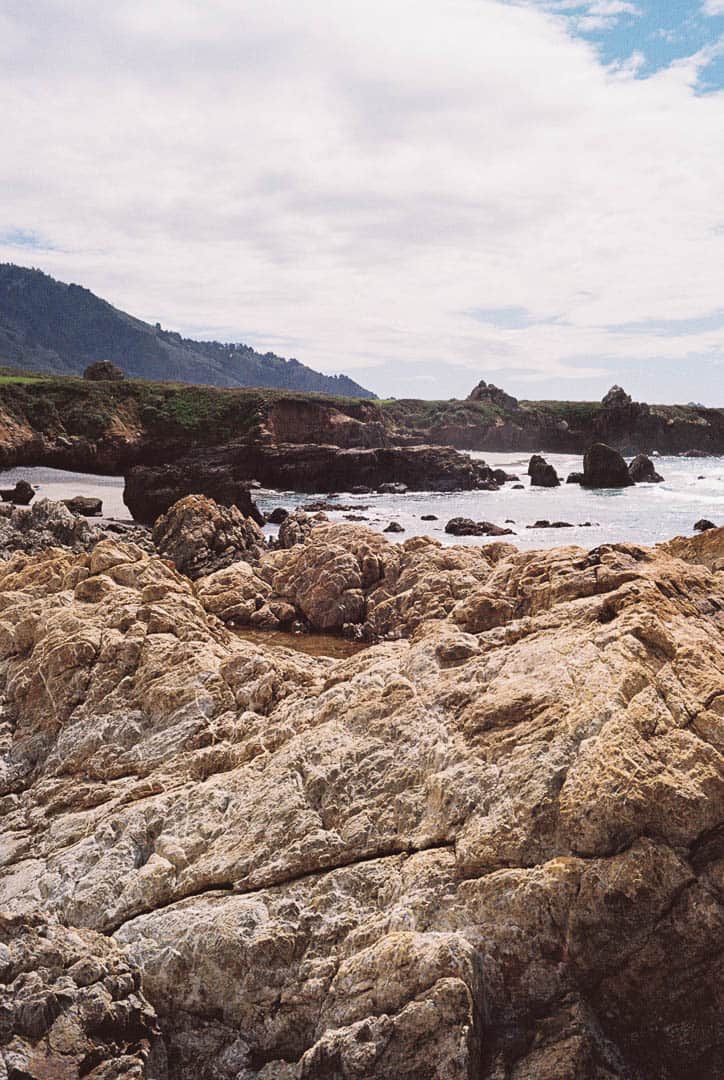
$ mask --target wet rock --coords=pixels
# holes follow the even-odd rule
[[[546,519],[541,519],[530,525],[525,527],[529,529],[547,528],[572,528],[573,524],[562,521],[554,521],[552,522]]]
[[[559,486],[560,482],[556,471],[554,467],[545,461],[545,459],[539,455],[533,455],[530,460],[528,468],[528,474],[530,477],[531,485],[549,488]]]
[[[22,479],[17,481],[14,488],[10,489],[0,489],[0,498],[5,502],[23,506],[28,506],[35,496],[35,490],[30,483]]]
[[[275,507],[266,517],[267,522],[271,524],[279,525],[283,523],[289,515],[289,511],[282,507]]]
[[[513,531],[486,521],[476,522],[468,518],[458,517],[449,520],[445,527],[445,532],[452,535],[461,536],[495,536],[512,535]]]
[[[178,570],[192,580],[228,566],[239,560],[256,561],[265,548],[264,535],[258,525],[234,506],[222,506],[203,496],[191,495],[180,500],[155,522],[151,538],[159,553],[172,561]]]
[[[392,521],[385,527],[383,531],[387,533],[401,533],[405,531],[403,527],[396,521]]]
[[[594,443],[586,452],[584,456],[584,463],[582,486],[593,488],[610,488],[630,486],[634,484],[625,461],[619,452],[604,443]]]
[[[504,469],[497,468],[492,470],[492,475],[495,482],[499,485],[509,482],[519,481],[519,477],[515,475],[507,473]]]
[[[631,479],[635,482],[658,483],[663,482],[663,477],[657,473],[653,463],[647,455],[643,454],[639,454],[629,464],[628,469]]]
[[[437,515],[431,514],[426,515],[421,515],[421,521],[434,521],[438,520]]]
[[[80,516],[91,517],[102,516],[102,499],[83,496],[76,496],[70,499],[63,500],[64,505],[73,513]]]
[[[372,488],[365,485],[354,485],[349,488],[350,494],[360,495],[364,495],[371,494],[373,490]]]
[[[513,485],[513,489],[518,490],[524,490],[524,485],[519,483]]]
[[[583,480],[583,472],[572,472],[568,474],[566,482],[568,484],[582,484]]]
[[[408,489],[407,485],[403,483],[391,482],[380,484],[377,489],[378,493],[385,494],[390,494],[401,495],[407,493]]]
[[[708,519],[702,518],[697,521],[694,525],[694,530],[698,532],[702,532],[708,530],[716,528],[715,524]]]

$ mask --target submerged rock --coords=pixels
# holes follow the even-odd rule
[[[594,443],[584,454],[582,486],[593,488],[610,488],[632,486],[634,482],[624,459],[620,453],[608,445],[601,443]]]
[[[469,518],[457,517],[448,521],[445,527],[445,532],[452,535],[461,536],[495,536],[512,535],[514,531],[486,521],[476,522]]]
[[[387,533],[402,533],[406,530],[396,521],[392,521],[387,525],[383,531]]]
[[[280,525],[286,520],[289,515],[289,511],[282,507],[275,507],[266,517],[266,521],[271,524]]]

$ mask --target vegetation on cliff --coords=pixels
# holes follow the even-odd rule
[[[61,283],[40,271],[3,263],[0,267],[0,362],[20,368],[63,374],[79,374],[92,362],[107,360],[115,362],[127,375],[137,378],[173,380],[227,387],[250,387],[263,386],[312,392],[331,392],[370,398],[375,395],[344,375],[327,376],[319,373],[293,359],[287,360],[269,352],[263,355],[244,344],[193,340],[134,318],[78,285]]]

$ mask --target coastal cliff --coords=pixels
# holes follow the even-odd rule
[[[724,779],[720,752],[724,697],[724,529],[648,549],[627,544],[521,553],[505,544],[447,550],[429,538],[393,545],[368,529],[320,523],[285,550],[249,552],[247,561],[189,580],[159,554],[109,539],[79,553],[58,547],[0,563],[2,715],[0,922],[1,1057],[10,1075],[175,1080],[390,1080],[558,1080],[561,1076],[639,1080],[713,1080],[722,1073],[716,957],[724,940],[720,871]],[[370,623],[383,641],[347,659],[335,660],[245,640],[229,626],[258,602],[297,609],[319,628]]]
[[[411,401],[377,402],[321,395],[297,394],[261,389],[235,390],[135,380],[96,382],[75,378],[49,377],[0,373],[0,466],[41,465],[91,472],[121,474],[138,465],[151,466],[172,462],[192,452],[234,444],[257,448],[259,456],[272,447],[336,447],[342,450],[379,450],[429,445],[471,450],[533,450],[582,452],[596,440],[631,454],[641,452],[680,453],[689,451],[724,454],[724,410],[699,407],[651,406],[630,402],[596,403],[515,403],[478,400],[441,402]]]

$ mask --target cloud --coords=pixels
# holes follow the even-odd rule
[[[712,16],[724,15],[724,0],[705,0],[702,9],[705,15]]]
[[[41,237],[48,246],[31,260],[62,279],[79,281],[133,313],[176,329],[278,349],[323,370],[361,373],[382,394],[393,379],[432,374],[431,396],[461,393],[487,372],[510,371],[509,389],[523,396],[528,381],[569,380],[571,387],[625,380],[630,365],[683,365],[693,398],[712,394],[709,359],[724,353],[723,331],[696,322],[721,308],[720,272],[724,254],[724,94],[700,94],[699,79],[712,54],[700,53],[642,80],[635,61],[609,69],[591,44],[575,36],[562,7],[477,0],[350,0],[335,6],[324,0],[268,0],[262,3],[120,0],[109,8],[83,0],[37,0],[33,5],[11,5],[12,48],[0,33],[0,122],[3,138],[0,258],[28,262],[28,250],[10,235]],[[563,5],[603,19],[628,16],[630,4]],[[629,327],[649,321],[681,320],[681,333],[648,336]],[[497,322],[469,316],[479,311],[498,312]]]

